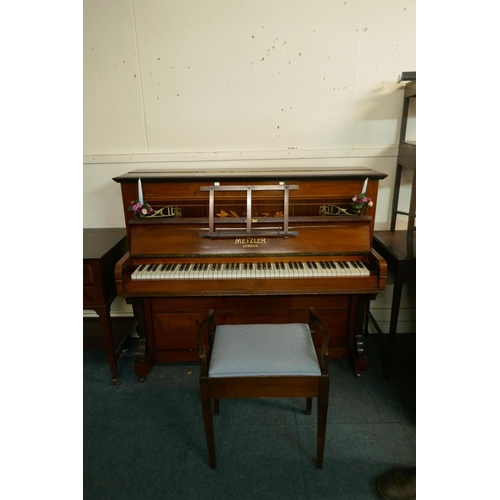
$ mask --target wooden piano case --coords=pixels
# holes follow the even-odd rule
[[[349,359],[357,375],[368,367],[361,338],[367,301],[385,290],[386,263],[371,247],[379,179],[386,175],[367,169],[316,169],[295,171],[208,172],[135,171],[113,179],[120,183],[130,251],[116,266],[115,273],[118,294],[132,302],[138,318],[141,347],[135,366],[136,374],[142,381],[156,362],[197,360],[196,330],[210,308],[215,310],[218,323],[262,323],[307,322],[309,308],[314,307],[330,327],[330,357]],[[132,275],[142,264],[197,263],[262,263],[320,261],[363,262],[370,275],[332,277],[263,277],[224,279],[132,279]],[[155,214],[176,214],[166,217],[135,218],[129,209],[131,202],[138,199],[138,182],[140,178],[144,201],[152,205]],[[359,194],[365,178],[369,179],[367,193],[374,205],[366,215],[354,214],[349,206],[352,196]],[[325,215],[325,206],[332,208],[336,215]]]

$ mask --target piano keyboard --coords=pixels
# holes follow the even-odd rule
[[[362,276],[369,276],[370,272],[364,263],[357,261],[308,261],[304,262],[220,263],[199,263],[141,264],[132,274],[132,280],[167,280],[178,279],[182,280],[199,279],[205,280],[218,279],[255,279],[262,278],[266,279],[279,278],[298,278]]]

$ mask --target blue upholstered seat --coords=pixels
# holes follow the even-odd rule
[[[321,372],[317,356],[308,324],[294,323],[291,324],[220,325],[216,327],[216,333],[209,368],[209,377],[282,376],[320,376]]]
[[[210,467],[216,468],[215,440],[212,414],[219,415],[219,400],[235,398],[293,398],[306,397],[306,414],[312,414],[312,399],[317,397],[317,449],[316,468],[321,469],[323,465],[325,439],[329,394],[328,356],[329,348],[329,329],[311,306],[308,323],[241,324],[231,325],[216,323],[214,310],[210,309],[207,315],[199,325],[196,338],[199,349],[200,363],[200,396]],[[321,348],[316,351],[315,342],[321,342]],[[321,338],[316,335],[319,330]]]

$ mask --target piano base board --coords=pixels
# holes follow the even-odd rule
[[[197,362],[199,358],[198,350],[180,350],[178,351],[158,351],[152,356],[139,355],[136,360],[134,367],[134,373],[141,381],[145,380],[151,369],[156,363],[181,362]],[[329,355],[330,359],[348,359],[353,370],[356,376],[361,376],[362,372],[368,370],[368,360],[364,357],[360,357],[355,354],[350,353],[349,349],[345,348],[329,348]]]
[[[141,340],[139,347],[139,354],[134,367],[134,373],[143,381],[156,363],[171,362],[192,362],[198,360],[198,348],[196,342],[196,330],[210,308],[214,309],[216,324],[287,323],[307,323],[309,308],[313,306],[328,325],[330,332],[329,354],[332,359],[348,359],[356,376],[368,369],[368,362],[364,353],[362,338],[364,316],[370,295],[355,294],[333,295],[286,295],[270,297],[197,297],[194,301],[192,297],[149,297],[132,299],[140,323],[138,329]],[[321,346],[322,339],[319,333],[315,341],[317,347]]]

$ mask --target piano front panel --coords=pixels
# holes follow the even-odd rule
[[[337,177],[314,180],[295,177],[293,172],[286,174],[280,173],[266,181],[260,180],[239,181],[234,179],[225,180],[217,177],[217,172],[205,172],[207,180],[201,181],[194,176],[192,180],[160,182],[157,177],[145,174],[141,177],[144,199],[156,209],[171,205],[180,207],[184,218],[208,217],[208,205],[209,195],[207,191],[200,191],[200,187],[213,186],[216,179],[222,185],[237,185],[241,186],[254,185],[275,185],[281,182],[290,185],[294,184],[299,186],[298,190],[289,191],[290,200],[289,217],[318,216],[320,205],[333,204],[348,209],[352,196],[359,193],[365,176],[373,172],[368,170],[368,174],[362,173],[358,179]],[[283,191],[255,191],[253,195],[252,212],[273,214],[283,209]],[[219,214],[222,209],[227,213],[231,210],[241,217],[246,210],[246,192],[217,192],[215,198],[215,212]],[[130,237],[130,221],[132,217],[128,209],[132,201],[138,199],[137,181],[121,183],[124,216]],[[368,184],[367,193],[376,207],[378,191],[378,179],[373,179]],[[369,221],[370,231],[370,242],[373,235],[373,217]]]
[[[307,322],[309,307],[314,307],[330,327],[330,355],[334,358],[346,357],[347,351],[346,340],[354,328],[350,315],[352,297],[348,295],[340,295],[335,297],[303,295],[273,297],[272,301],[263,297],[200,297],[195,301],[190,298],[151,298],[151,320],[154,329],[155,349],[154,358],[163,361],[185,361],[198,359],[198,349],[196,343],[196,333],[198,325],[205,317],[210,307],[216,311],[216,319],[218,324],[270,323]],[[322,339],[319,333],[315,341],[318,348],[321,344]]]

